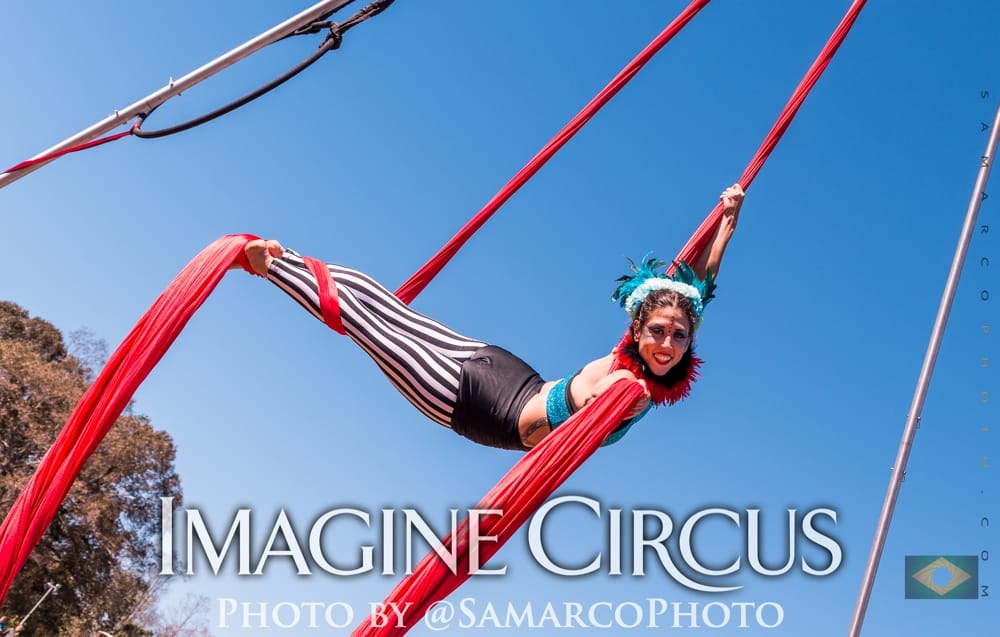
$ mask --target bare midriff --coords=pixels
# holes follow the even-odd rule
[[[536,395],[531,398],[522,410],[518,422],[521,441],[526,447],[532,447],[538,444],[552,429],[548,421],[546,405],[548,396],[551,389],[558,381],[549,381],[544,384]],[[593,388],[597,380],[607,374],[611,364],[612,357],[610,355],[587,364],[574,379],[570,387],[575,404],[581,407],[589,403],[592,398]]]
[[[549,381],[544,384],[538,393],[530,399],[522,410],[519,419],[519,430],[522,443],[527,447],[532,447],[540,442],[551,430],[547,416],[546,404],[548,395],[551,389],[557,382]]]

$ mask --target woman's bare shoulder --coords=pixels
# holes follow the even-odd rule
[[[612,352],[607,355],[592,361],[585,365],[579,374],[591,380],[595,380],[607,375],[610,371],[614,356]]]

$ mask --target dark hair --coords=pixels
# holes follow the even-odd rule
[[[630,337],[628,345],[624,348],[623,352],[635,361],[643,371],[645,376],[667,387],[671,387],[678,382],[689,378],[690,370],[693,363],[694,343],[694,328],[696,324],[696,317],[690,299],[676,291],[664,289],[654,291],[647,295],[637,312],[629,329]],[[688,322],[691,341],[685,352],[676,365],[662,375],[656,375],[649,371],[645,362],[639,354],[636,338],[637,328],[641,328],[648,321],[651,314],[655,311],[667,307],[674,307],[681,310]]]

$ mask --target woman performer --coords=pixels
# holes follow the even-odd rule
[[[720,224],[708,248],[693,268],[681,262],[669,278],[659,270],[666,264],[650,258],[634,268],[631,275],[623,276],[613,296],[633,319],[620,343],[606,356],[591,362],[572,375],[557,381],[543,381],[534,369],[504,349],[459,334],[408,307],[378,282],[358,271],[334,264],[325,265],[336,285],[342,323],[346,334],[376,362],[393,385],[428,418],[478,443],[508,449],[526,450],[536,445],[557,426],[621,379],[639,382],[645,392],[604,444],[615,442],[654,405],[671,404],[687,396],[701,361],[693,354],[693,334],[701,319],[705,303],[710,300],[724,251],[735,229],[745,193],[737,183],[720,194],[725,209]],[[281,288],[317,318],[323,320],[317,281],[301,256],[272,240],[253,240],[245,246],[246,265]]]

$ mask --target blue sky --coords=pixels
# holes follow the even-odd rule
[[[746,634],[845,635],[911,398],[986,138],[1000,92],[994,37],[1000,6],[987,0],[953,3],[889,0],[870,4],[752,188],[697,345],[707,364],[690,400],[650,415],[619,444],[599,452],[557,493],[597,498],[605,508],[665,510],[676,523],[707,507],[764,511],[763,550],[773,563],[785,556],[784,510],[835,509],[838,523],[824,527],[844,548],[844,564],[831,576],[757,577],[746,567],[725,581],[745,586],[736,594],[710,595],[684,590],[658,568],[641,577],[553,577],[531,560],[523,530],[496,558],[508,575],[473,580],[455,595],[503,604],[609,601],[778,602],[786,614],[780,628],[745,628]],[[68,332],[84,327],[115,345],[187,261],[220,235],[242,231],[275,238],[303,253],[359,267],[394,288],[419,266],[686,4],[645,0],[623,9],[591,0],[494,3],[404,0],[347,35],[344,46],[278,91],[203,128],[159,141],[128,139],[58,161],[0,191],[7,266],[0,293]],[[672,256],[743,168],[849,3],[717,2],[710,5],[482,230],[413,305],[456,329],[519,353],[547,378],[559,378],[611,349],[626,322],[608,298],[627,256]],[[135,408],[174,436],[186,499],[220,534],[240,507],[252,507],[258,546],[282,507],[302,532],[325,511],[346,505],[371,511],[412,506],[441,526],[450,507],[471,507],[519,457],[473,444],[427,421],[398,397],[369,360],[265,283],[236,272],[229,275],[136,395]],[[66,2],[12,5],[0,25],[4,80],[2,160],[11,166],[133,102],[309,5],[274,1],[132,4],[111,0],[96,7]],[[1000,259],[995,237],[978,232],[971,247],[868,613],[865,635],[986,635],[998,616],[990,600],[934,602],[903,599],[904,555],[1000,553],[1000,536],[978,520],[998,517],[996,469],[980,466],[998,455],[996,406],[980,398],[997,387],[996,367],[980,364],[995,355],[996,306],[979,298],[995,281],[981,258]],[[288,561],[274,560],[262,577],[213,576],[206,567],[173,587],[212,598],[214,635],[248,633],[218,626],[216,598],[256,602],[344,602],[359,610],[383,598],[399,577],[296,577]],[[317,37],[275,45],[159,109],[146,128],[173,123],[241,94],[310,53]],[[604,521],[574,513],[552,521],[552,553],[584,563],[605,543]],[[698,550],[717,568],[745,554],[743,530],[713,520],[696,538]],[[343,525],[342,560],[374,533]],[[994,585],[996,569],[981,561],[980,582]],[[988,226],[997,204],[988,199],[979,218]]]

